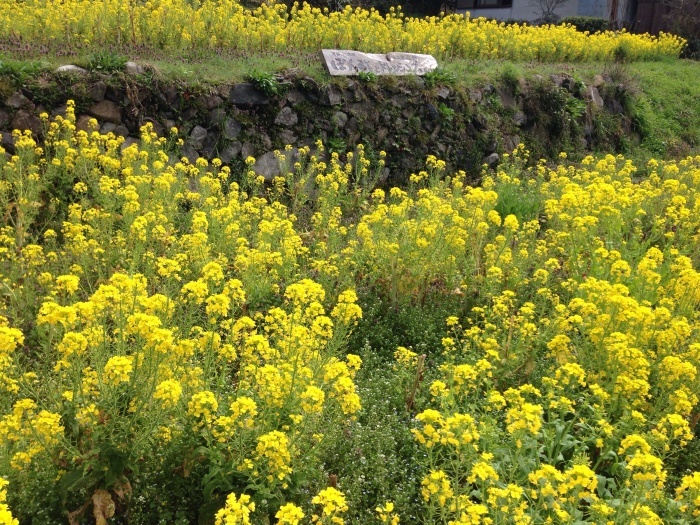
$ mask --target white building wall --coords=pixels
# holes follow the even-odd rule
[[[536,20],[541,17],[541,13],[537,8],[532,6],[530,0],[513,0],[513,6],[509,8],[490,8],[466,10],[458,10],[457,12],[463,14],[469,10],[472,18],[476,18],[483,17],[502,20],[511,19],[530,21]],[[567,3],[556,9],[555,13],[561,17],[578,16],[579,0],[569,0]]]
[[[603,18],[607,19],[609,15],[608,4],[608,0],[579,0],[578,16],[589,16]]]

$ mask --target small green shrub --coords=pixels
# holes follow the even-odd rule
[[[613,51],[612,57],[616,63],[626,63],[630,62],[631,58],[631,50],[629,44],[621,41]]]
[[[438,85],[452,85],[456,82],[456,77],[454,73],[438,67],[438,68],[423,75],[423,78],[427,87],[432,88]]]
[[[447,122],[452,122],[453,118],[454,120],[455,111],[444,103],[440,103],[438,106],[438,111],[442,119]]]
[[[347,142],[340,137],[329,137],[326,144],[327,148],[330,153],[334,153],[334,152],[339,154],[344,153],[347,149]]]
[[[128,60],[125,56],[119,54],[108,50],[104,50],[95,52],[89,55],[86,65],[88,69],[92,71],[109,72],[115,72],[123,70]]]
[[[247,80],[253,84],[267,95],[273,97],[281,95],[284,91],[283,85],[280,83],[275,75],[271,73],[266,73],[255,71],[248,75]]]
[[[0,78],[4,80],[7,79],[13,84],[22,84],[29,78],[37,75],[48,68],[48,64],[40,61],[26,61],[6,60],[0,57]]]
[[[648,99],[644,95],[631,100],[631,105],[630,112],[632,116],[632,121],[633,127],[641,136],[644,139],[650,136],[653,131],[654,112]]]
[[[586,103],[579,99],[572,97],[567,100],[566,106],[566,110],[573,119],[578,119],[584,115],[586,110]]]
[[[503,66],[500,76],[502,82],[512,93],[517,94],[520,88],[520,81],[521,75],[519,70],[511,63],[508,63]]]
[[[560,21],[562,25],[566,24],[574,26],[578,31],[583,32],[587,31],[591,34],[598,32],[603,32],[609,28],[609,21],[604,18],[585,16],[573,16],[564,18]]]
[[[359,72],[357,76],[358,76],[358,80],[363,83],[373,83],[377,81],[378,77],[377,75],[371,72]]]

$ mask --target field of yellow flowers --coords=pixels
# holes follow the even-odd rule
[[[685,44],[684,39],[664,33],[657,37],[609,31],[592,35],[577,32],[573,26],[540,26],[511,25],[456,15],[422,18],[405,17],[399,8],[383,16],[375,10],[347,7],[343,11],[331,12],[295,2],[289,9],[284,3],[266,3],[253,10],[247,9],[235,0],[81,0],[6,0],[0,4],[0,40],[22,44],[28,43],[50,49],[80,51],[106,48],[164,50],[182,52],[215,52],[221,50],[249,53],[288,52],[316,52],[322,48],[341,48],[383,53],[394,51],[429,53],[440,59],[452,58],[530,60],[547,62],[605,60],[616,55],[635,60],[647,60],[678,56]]]
[[[283,174],[267,185],[252,172],[233,173],[218,161],[170,161],[171,141],[143,127],[141,143],[121,149],[123,138],[76,130],[73,105],[64,118],[43,116],[47,139],[40,148],[31,136],[16,132],[16,155],[0,155],[0,523],[213,523],[217,525],[261,523],[582,524],[693,524],[700,519],[700,473],[686,468],[698,420],[700,344],[700,156],[637,167],[620,156],[588,157],[575,166],[562,154],[556,166],[530,162],[522,146],[478,186],[467,185],[464,173],[447,174],[444,163],[432,156],[404,189],[375,187],[385,156],[358,148],[342,159],[317,148],[279,153]],[[438,344],[420,349],[396,345],[383,359],[368,341],[383,328],[371,321],[368,308],[377,297],[389,312],[453,309],[437,322]],[[376,446],[411,452],[395,463],[388,453],[374,454],[369,441],[349,449],[350,463],[340,464],[335,453],[357,440],[373,408],[388,399],[398,399],[392,415],[369,426]],[[362,473],[381,466],[405,479],[400,492]],[[369,361],[385,385],[375,397],[364,397]],[[358,331],[367,335],[367,345],[349,345]],[[354,490],[372,481],[374,490]],[[428,317],[417,328],[428,331]]]

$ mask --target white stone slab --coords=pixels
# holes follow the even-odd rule
[[[433,56],[420,54],[396,52],[384,54],[374,54],[348,50],[342,50],[322,49],[322,56],[329,72],[333,76],[352,76],[362,72],[380,75],[422,75],[437,68],[437,61]]]

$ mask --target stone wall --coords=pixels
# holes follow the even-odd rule
[[[159,135],[176,126],[184,143],[179,154],[193,161],[200,156],[221,158],[225,163],[241,167],[245,157],[256,156],[255,170],[269,179],[277,173],[278,165],[273,152],[288,144],[296,148],[322,140],[328,149],[341,152],[363,142],[370,154],[386,151],[388,160],[386,176],[398,183],[423,166],[427,154],[434,154],[447,161],[450,169],[462,169],[477,176],[483,163],[496,164],[500,155],[524,141],[536,156],[554,156],[561,150],[583,153],[592,148],[615,150],[617,135],[631,131],[631,121],[624,108],[625,89],[600,76],[588,87],[566,75],[541,76],[459,89],[448,85],[427,85],[422,77],[398,78],[392,77],[364,82],[351,78],[325,85],[302,75],[282,77],[275,84],[276,95],[267,94],[252,82],[197,90],[187,86],[163,83],[147,71],[139,70],[111,76],[77,71],[61,72],[28,81],[0,95],[0,126],[2,147],[13,152],[11,129],[29,129],[41,138],[40,111],[61,115],[68,99],[76,100],[77,127],[86,130],[91,117],[98,120],[101,132],[125,136],[125,146],[137,141],[140,126],[150,121]]]

